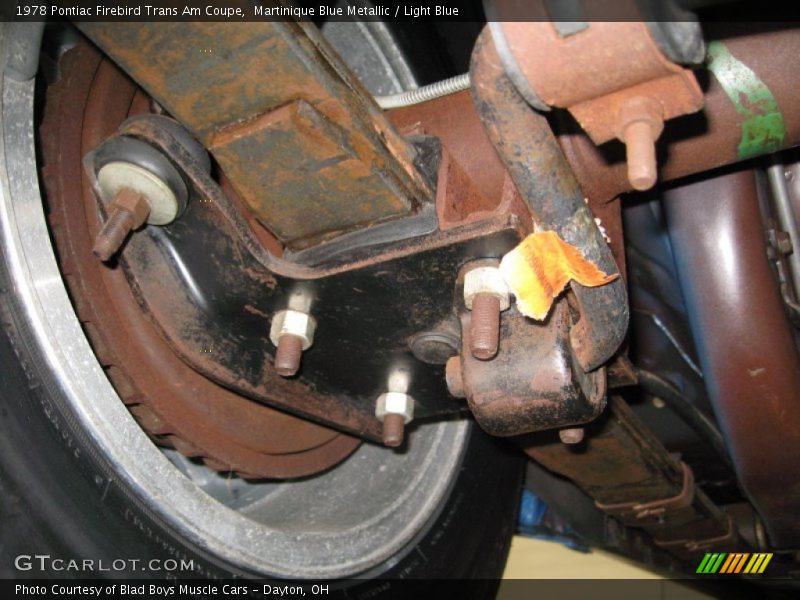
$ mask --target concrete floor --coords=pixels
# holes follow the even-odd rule
[[[661,575],[645,569],[633,563],[601,551],[595,551],[584,553],[573,550],[561,544],[527,537],[514,536],[508,562],[504,574],[504,578],[513,579],[628,579],[663,579]]]
[[[692,589],[639,566],[634,563],[602,551],[586,553],[577,552],[557,543],[518,536],[514,536],[511,551],[498,596],[499,600],[531,599],[531,593],[537,591],[537,584],[532,582],[513,581],[534,579],[591,580],[567,584],[547,589],[558,593],[558,600],[569,600],[575,598],[598,600],[626,597],[648,600],[707,600],[712,597]],[[627,580],[621,588],[615,588],[612,584],[606,585],[595,582],[602,579]],[[538,597],[550,597],[550,593]]]

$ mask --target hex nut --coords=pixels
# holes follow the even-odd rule
[[[119,208],[128,211],[132,216],[132,229],[137,229],[146,222],[150,211],[150,205],[146,198],[141,194],[128,188],[119,191],[114,197],[109,206],[109,209]]]
[[[123,161],[113,161],[102,166],[97,174],[97,184],[103,197],[108,201],[113,198],[123,189],[129,189],[145,197],[150,207],[147,223],[155,225],[165,225],[171,222],[177,217],[180,207],[179,201],[175,193],[168,184],[155,174],[144,168],[132,163]]]
[[[498,298],[500,302],[500,311],[507,310],[510,306],[510,291],[498,267],[494,266],[481,266],[467,271],[464,276],[464,299],[466,307],[470,310],[472,310],[473,299],[479,294],[489,294]]]
[[[107,208],[107,217],[100,231],[96,236],[92,251],[94,255],[104,262],[110,259],[115,253],[119,251],[128,235],[131,231],[140,228],[146,221],[150,211],[150,206],[146,198],[137,192],[128,188],[122,188],[114,197]]]
[[[381,420],[388,414],[397,414],[402,415],[406,424],[413,420],[414,410],[414,399],[409,395],[405,393],[395,392],[387,392],[379,396],[376,403],[375,416]]]
[[[303,312],[288,309],[277,312],[271,321],[270,338],[273,344],[277,347],[281,338],[285,335],[292,335],[301,339],[303,351],[307,350],[313,343],[314,334],[316,329],[316,320],[310,315]]]

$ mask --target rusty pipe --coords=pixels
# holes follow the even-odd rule
[[[779,290],[767,259],[765,238],[758,203],[754,171],[739,171],[674,188],[666,193],[663,201],[680,281],[711,402],[743,488],[762,518],[772,543],[781,549],[800,545],[800,411],[800,362]]]
[[[657,141],[657,155],[660,181],[667,181],[740,161],[738,149],[742,136],[742,125],[745,121],[715,76],[709,75],[705,93],[705,105],[701,112],[671,121]],[[390,112],[390,118],[400,127],[410,128],[414,123],[422,123],[426,131],[441,137],[451,153],[475,175],[483,194],[491,195],[502,186],[503,167],[485,133],[481,131],[474,107],[465,102],[466,92]],[[726,37],[726,31],[719,37],[734,57],[753,71],[772,93],[782,113],[785,132],[780,148],[786,148],[800,145],[800,103],[796,102],[796,81],[800,80],[800,37],[795,30],[756,33],[744,36]],[[559,123],[557,139],[571,166],[583,192],[594,209],[632,189],[628,180],[624,145],[615,141],[597,147],[575,123]]]
[[[709,72],[704,107],[701,112],[676,119],[668,123],[657,144],[659,181],[667,181],[740,161],[758,154],[750,141],[761,133],[754,129],[760,108],[757,104],[750,105],[734,102],[729,94],[737,95],[735,89],[726,90],[713,72]],[[760,154],[800,145],[800,105],[797,101],[797,82],[800,78],[800,36],[795,28],[726,38],[719,38],[733,59],[750,70],[772,95],[782,116],[784,135],[770,139]],[[608,201],[631,189],[626,170],[625,149],[621,144],[613,143],[597,146],[573,124],[562,124],[558,139],[586,196],[594,203]]]
[[[582,253],[608,274],[618,272],[618,267],[594,220],[571,168],[558,145],[547,120],[529,107],[505,73],[488,30],[484,29],[475,46],[471,63],[472,95],[479,116],[490,139],[540,228],[557,231],[562,238],[580,249]],[[628,322],[628,301],[623,281],[619,279],[611,284],[597,288],[586,288],[574,283],[572,288],[580,308],[581,318],[571,330],[570,339],[578,361],[585,371],[594,370],[608,360],[618,349],[626,334]]]

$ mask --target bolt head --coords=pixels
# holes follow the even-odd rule
[[[414,411],[414,399],[409,395],[405,393],[395,392],[389,392],[380,395],[376,403],[375,414],[377,418],[382,420],[387,414],[397,414],[403,416],[405,423],[409,423],[413,419]]]
[[[510,306],[510,291],[500,270],[497,266],[481,266],[467,271],[464,276],[464,299],[466,307],[471,311],[474,298],[479,294],[488,294],[497,297],[500,301],[500,311],[507,310]]]
[[[302,350],[307,350],[313,343],[314,334],[316,329],[316,320],[310,315],[306,313],[289,309],[277,312],[271,321],[270,335],[270,339],[275,346],[279,346],[280,338],[286,335],[292,335],[301,339],[302,343]]]

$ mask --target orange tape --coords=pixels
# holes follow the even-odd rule
[[[572,279],[586,287],[595,287],[607,284],[618,278],[619,274],[606,275],[595,264],[583,257],[579,250],[565,241],[555,231],[545,231],[531,234],[501,260],[500,269],[509,287],[515,296],[518,310],[524,315],[540,321],[545,319],[555,299]]]

